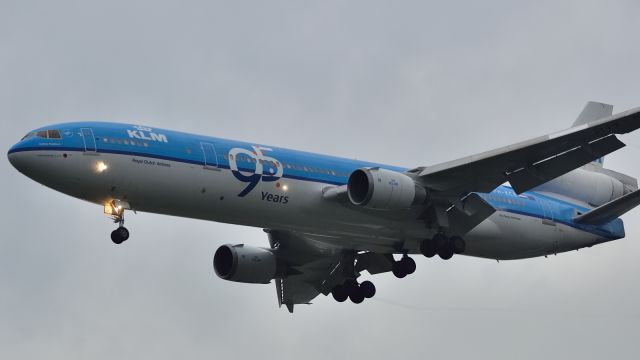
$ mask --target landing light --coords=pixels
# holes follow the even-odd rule
[[[104,162],[100,161],[96,163],[96,170],[98,173],[102,173],[104,171],[108,169],[108,167]]]
[[[288,186],[287,185],[283,185],[282,188],[283,191],[287,191],[288,190]]]

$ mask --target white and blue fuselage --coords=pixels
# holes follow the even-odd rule
[[[9,160],[20,171],[38,182],[69,195],[102,205],[116,198],[126,203],[134,210],[265,228],[293,230],[321,238],[324,242],[354,249],[392,253],[399,249],[407,249],[413,253],[419,253],[419,241],[434,234],[419,218],[419,209],[406,209],[392,214],[386,211],[358,209],[325,199],[322,194],[332,187],[344,185],[354,170],[366,167],[376,167],[404,173],[408,169],[275,147],[126,124],[95,122],[79,122],[47,126],[31,132],[9,150]],[[518,195],[508,186],[500,186],[492,192],[478,195],[498,210],[466,235],[466,255],[495,259],[513,259],[539,256],[572,250],[624,237],[624,227],[620,218],[601,225],[576,224],[572,218],[591,209],[588,204],[538,191],[531,191]]]

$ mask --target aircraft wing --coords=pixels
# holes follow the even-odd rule
[[[279,306],[285,305],[291,313],[295,304],[307,304],[320,294],[328,295],[336,285],[344,283],[346,274],[354,274],[358,276],[360,272],[366,270],[373,274],[390,271],[392,258],[387,255],[368,252],[361,254],[356,254],[351,250],[332,245],[315,238],[313,234],[307,234],[285,230],[265,230],[268,234],[271,248],[277,253],[278,257],[286,267],[282,276],[275,280],[276,292]],[[357,261],[355,268],[352,259],[350,255],[356,257]]]
[[[279,306],[286,305],[291,313],[295,304],[307,304],[321,293],[328,294],[333,287],[344,280],[339,270],[341,266],[342,254],[341,249],[309,239],[302,234],[284,230],[265,230],[268,234],[271,248],[278,253],[278,257],[287,265],[282,277],[275,280],[276,290]]]
[[[625,146],[615,135],[627,133],[640,128],[640,108],[635,108],[606,118],[576,126],[560,132],[539,137],[493,150],[433,166],[416,169],[409,171],[417,175],[417,179],[420,183],[443,197],[459,197],[472,192],[489,192],[508,180],[515,192],[519,194],[551,180]]]

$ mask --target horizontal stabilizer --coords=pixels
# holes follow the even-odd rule
[[[617,218],[640,204],[640,190],[636,190],[621,197],[596,208],[584,214],[577,216],[573,219],[576,223],[596,225],[606,223]]]

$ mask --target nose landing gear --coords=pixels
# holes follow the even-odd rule
[[[109,204],[105,205],[104,210],[105,214],[111,217],[114,222],[119,224],[118,228],[111,232],[111,240],[116,244],[120,244],[128,239],[130,234],[128,230],[124,225],[124,215],[125,209],[130,208],[128,203],[117,200],[112,200]]]
[[[111,236],[112,241],[116,244],[120,244],[125,241],[129,238],[129,233],[128,229],[123,226],[119,226],[118,228],[112,231]]]

